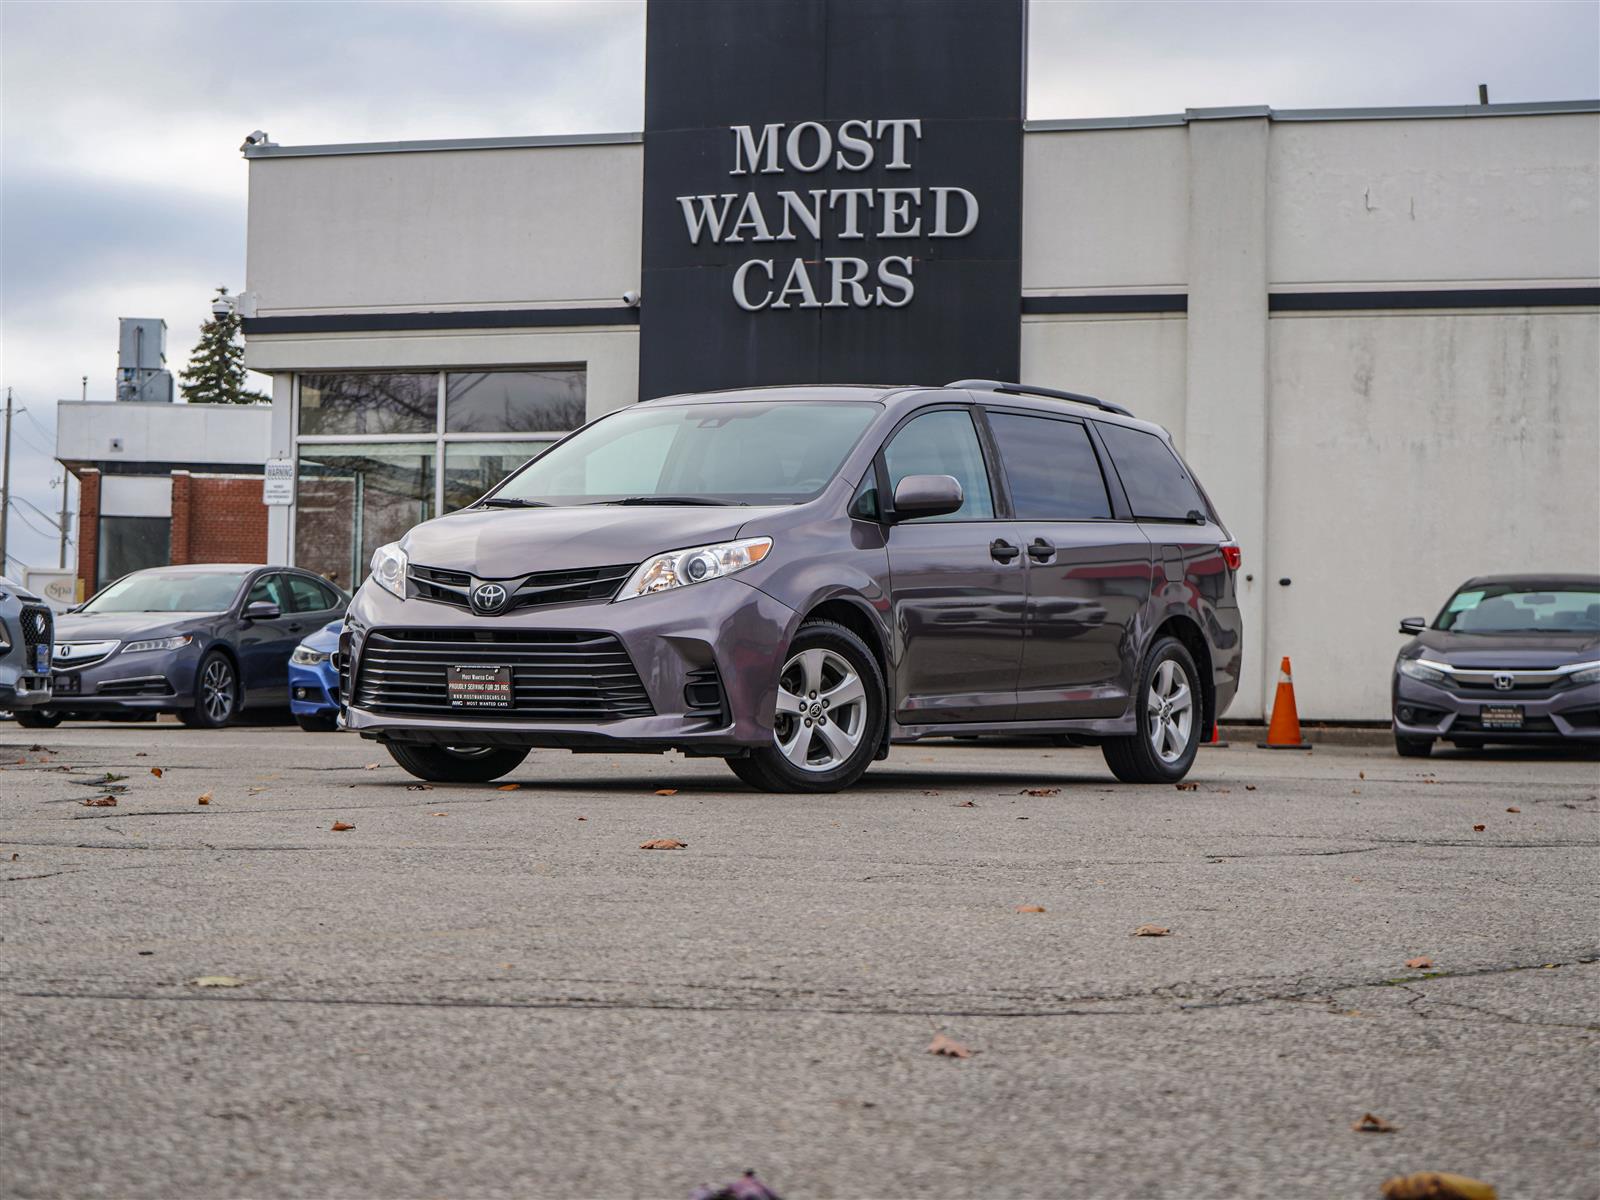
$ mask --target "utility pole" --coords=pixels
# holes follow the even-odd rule
[[[3,464],[0,468],[0,574],[4,573],[7,556],[7,542],[6,535],[11,497],[9,488],[11,457],[11,431],[13,411],[12,389],[8,387],[6,393],[6,406],[5,410]]]
[[[68,519],[68,498],[72,476],[62,462],[62,476],[61,480],[62,496],[59,527],[60,534],[59,547],[59,568],[65,569],[67,565]]]

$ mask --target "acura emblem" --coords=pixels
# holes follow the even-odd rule
[[[73,647],[64,645],[57,648],[57,655],[63,659],[72,657],[73,652]]]
[[[505,607],[509,597],[507,590],[500,583],[482,583],[472,591],[472,605],[479,613],[495,614]]]
[[[1507,673],[1496,673],[1493,678],[1493,683],[1496,690],[1511,690],[1514,685],[1514,675]]]

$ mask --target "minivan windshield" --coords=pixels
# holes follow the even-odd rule
[[[228,609],[250,570],[244,569],[232,571],[166,573],[162,572],[139,572],[126,576],[109,586],[82,606],[80,612],[91,613],[182,612],[219,613]]]
[[[560,505],[617,503],[704,504],[794,504],[816,496],[825,487],[882,407],[876,402],[771,401],[735,401],[635,407],[604,418],[551,449],[508,480],[489,502],[512,503],[518,501]]]
[[[1498,584],[1459,590],[1437,619],[1435,628],[1468,634],[1561,633],[1600,633],[1600,591],[1582,588],[1531,588],[1524,584]]]

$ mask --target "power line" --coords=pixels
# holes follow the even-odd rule
[[[56,517],[43,511],[25,497],[18,495],[12,498],[17,502],[26,505],[42,518],[46,520],[56,532],[60,533],[60,526]]]

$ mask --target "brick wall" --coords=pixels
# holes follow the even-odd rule
[[[89,597],[97,588],[98,527],[101,473],[96,468],[84,468],[77,475],[80,485],[77,546],[77,580],[80,599]]]
[[[205,476],[176,470],[173,474],[171,560],[174,564],[216,562],[266,562],[268,511],[262,500],[262,477]]]

